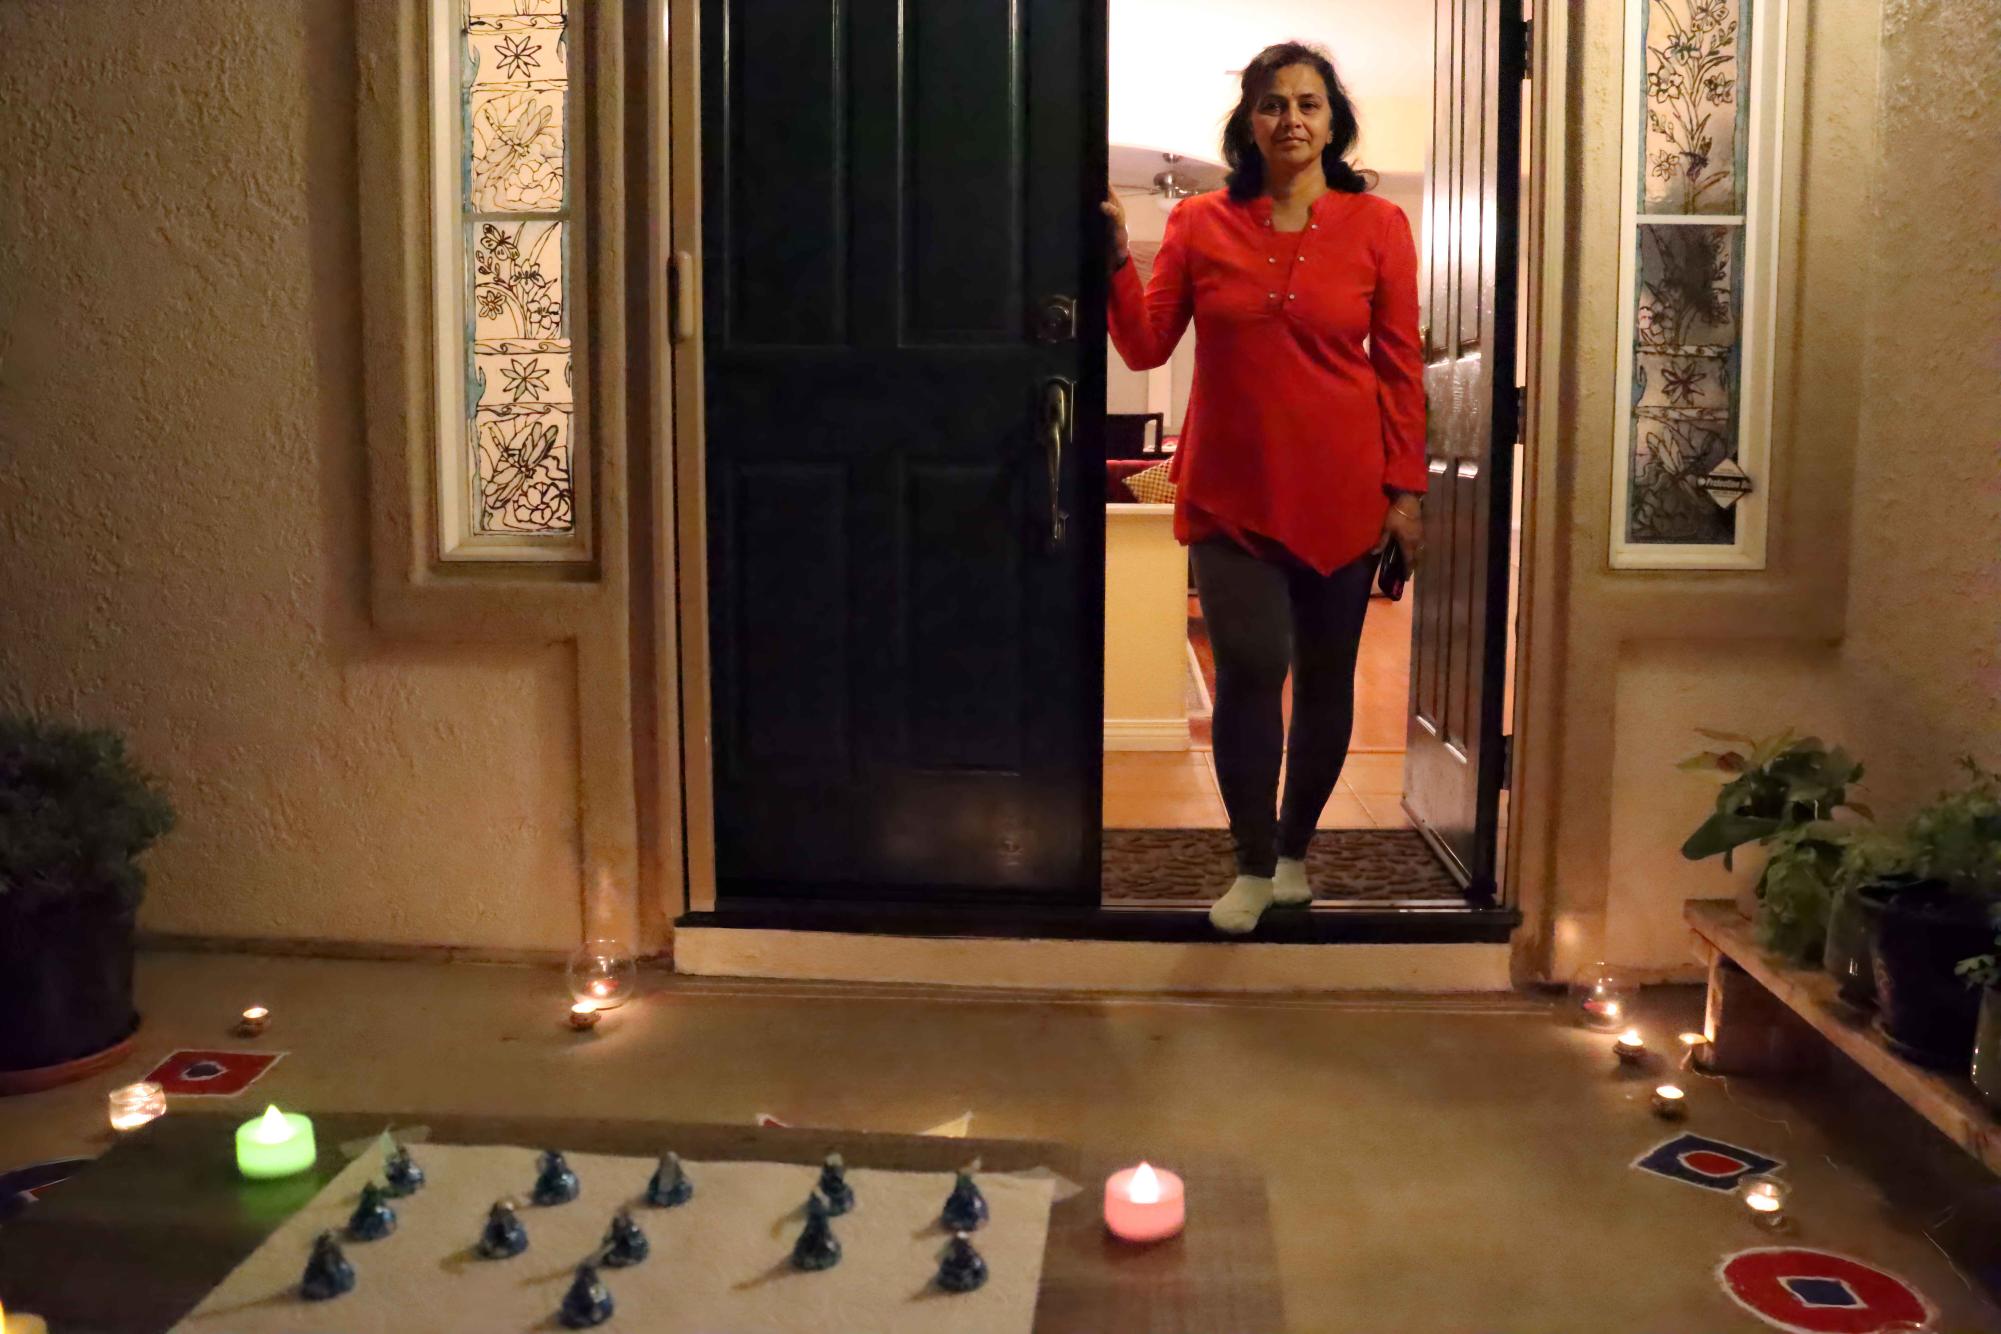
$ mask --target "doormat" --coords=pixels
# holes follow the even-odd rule
[[[1415,830],[1324,830],[1317,834],[1307,854],[1308,878],[1319,902],[1402,902],[1414,900],[1465,902],[1461,890]],[[1107,903],[1209,903],[1226,890],[1235,874],[1233,846],[1227,829],[1111,830],[1103,831],[1102,900]]]

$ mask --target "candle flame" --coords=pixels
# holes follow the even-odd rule
[[[1704,1033],[1691,1031],[1680,1034],[1679,1039],[1684,1046],[1692,1048],[1706,1043],[1708,1039]]]
[[[1608,1017],[1617,1019],[1622,1013],[1622,1008],[1620,1003],[1616,1001],[1609,1001],[1605,1003],[1605,1012]]]
[[[1669,1100],[1682,1099],[1685,1095],[1683,1090],[1674,1084],[1665,1084],[1658,1087],[1655,1091],[1656,1095]]]
[[[596,1012],[599,1008],[596,1001],[588,999],[576,1001],[572,1008],[573,1013],[580,1014],[588,1014]]]
[[[606,996],[611,992],[610,984],[602,979],[591,983],[590,989],[595,996],[600,997]]]
[[[257,1020],[267,1017],[269,1013],[268,1008],[260,1005],[256,1005],[246,1009],[243,1013],[242,1017],[247,1020]]]
[[[251,1138],[260,1143],[271,1144],[283,1142],[292,1137],[292,1129],[282,1113],[273,1105],[268,1105],[267,1110],[259,1120]]]
[[[1128,1196],[1131,1201],[1138,1204],[1152,1204],[1160,1202],[1161,1192],[1158,1176],[1147,1163],[1142,1162],[1135,1171],[1128,1187]]]
[[[1619,1036],[1618,1040],[1621,1045],[1635,1047],[1643,1045],[1643,1037],[1639,1029],[1635,1027],[1624,1030]]]

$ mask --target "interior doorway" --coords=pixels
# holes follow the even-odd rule
[[[1480,147],[1480,105],[1506,70],[1481,49],[1499,39],[1497,8],[1453,0],[1249,0],[1221,7],[1188,0],[1111,0],[1108,36],[1108,159],[1112,187],[1125,206],[1133,263],[1146,280],[1172,210],[1185,198],[1223,186],[1219,126],[1237,94],[1241,63],[1270,42],[1297,38],[1329,50],[1357,109],[1362,132],[1353,158],[1374,175],[1374,192],[1402,208],[1418,243],[1427,335],[1433,310],[1451,304],[1433,276],[1454,266],[1434,248],[1453,248],[1468,220],[1426,180],[1429,172],[1459,186],[1470,126]],[[1232,873],[1227,823],[1210,744],[1215,670],[1200,605],[1172,534],[1173,488],[1169,478],[1193,378],[1196,332],[1192,325],[1166,366],[1134,373],[1108,347],[1106,381],[1106,637],[1103,882],[1106,904],[1204,905],[1227,887]],[[1407,807],[1407,745],[1431,743],[1433,724],[1413,689],[1412,661],[1422,605],[1434,664],[1445,627],[1435,613],[1441,597],[1419,598],[1422,575],[1402,600],[1371,596],[1356,675],[1355,727],[1347,764],[1321,816],[1310,866],[1318,903],[1326,907],[1487,905],[1494,901],[1493,862],[1459,855]],[[1462,533],[1438,579],[1463,597],[1472,555]],[[1493,349],[1475,336],[1426,359],[1444,364]],[[1445,494],[1447,524],[1468,519],[1466,498]],[[1435,693],[1437,670],[1418,684]],[[1503,521],[1512,548],[1519,529]]]

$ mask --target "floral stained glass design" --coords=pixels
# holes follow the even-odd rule
[[[1745,477],[1739,466],[1747,132],[1745,34],[1751,0],[1644,0],[1641,160],[1633,232],[1635,284],[1626,527],[1626,543],[1731,546],[1735,541]]]
[[[1712,498],[1707,479],[1736,454],[1741,286],[1739,282],[1741,227],[1652,225],[1637,228],[1639,288],[1633,361],[1633,434],[1628,511],[1628,541],[1727,545],[1735,539],[1735,509]]]
[[[1645,122],[1642,212],[1672,214],[1742,214],[1744,186],[1739,88],[1742,68],[1743,25],[1749,0],[1649,0],[1646,30],[1644,110]]]
[[[461,0],[462,213],[468,288],[466,382],[470,511],[474,534],[570,535],[576,528],[574,409],[575,352],[566,294],[571,265],[569,99],[571,6],[564,0]]]

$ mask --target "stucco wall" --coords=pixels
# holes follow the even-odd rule
[[[1856,463],[1848,631],[1843,656],[1852,744],[1871,766],[1871,785],[1895,807],[1950,780],[1951,758],[1964,750],[2001,765],[2001,170],[1993,148],[2001,139],[2001,5],[1943,0],[1885,0],[1880,61],[1877,181],[1868,215],[1871,235],[1864,409]]]
[[[0,6],[0,102],[10,111],[0,156],[0,482],[0,701],[120,726],[171,788],[182,826],[154,855],[143,926],[166,932],[559,950],[579,935],[577,725],[571,648],[426,648],[387,642],[369,627],[356,205],[354,28],[351,0],[10,0]]]
[[[1773,444],[1771,561],[1763,574],[1684,576],[1610,571],[1605,564],[1610,436],[1616,417],[1609,329],[1616,327],[1619,4],[1571,9],[1567,315],[1560,439],[1546,462],[1563,494],[1544,511],[1554,560],[1563,701],[1541,741],[1554,750],[1550,837],[1524,875],[1553,905],[1529,970],[1562,977],[1600,956],[1663,974],[1692,967],[1679,917],[1682,900],[1740,892],[1757,861],[1749,858],[1734,876],[1680,859],[1677,845],[1705,809],[1710,783],[1672,770],[1700,723],[1760,733],[1791,725],[1846,742],[1868,764],[1871,801],[1893,817],[1949,779],[1954,754],[2001,760],[2001,272],[1993,143],[2001,130],[2001,11],[1991,5],[1858,0],[1848,5],[1798,7],[1796,60]]]

